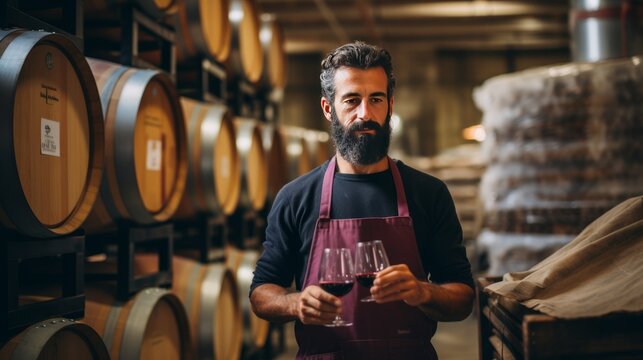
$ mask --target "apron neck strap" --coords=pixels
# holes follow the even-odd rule
[[[336,165],[336,155],[329,162],[329,163],[324,175],[320,206],[320,218],[330,218],[330,214],[332,194],[333,182]],[[393,178],[397,196],[397,202],[398,216],[404,217],[408,217],[409,215],[408,205],[400,173],[395,163],[388,155],[387,158]]]

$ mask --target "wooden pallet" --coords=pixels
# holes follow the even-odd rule
[[[481,360],[498,359],[506,360],[513,359],[537,360],[548,359],[643,359],[643,313],[633,313],[613,314],[597,317],[577,319],[560,319],[531,310],[510,298],[484,293],[483,289],[500,278],[477,278],[477,302],[479,314],[479,350]]]

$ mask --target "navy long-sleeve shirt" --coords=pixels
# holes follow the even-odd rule
[[[323,178],[328,162],[286,185],[278,194],[269,213],[263,252],[256,266],[251,291],[261,284],[271,283],[289,288],[294,278],[297,289],[301,291],[315,227],[318,218]],[[462,241],[462,231],[450,193],[443,182],[397,161],[403,182],[422,263],[425,271],[435,283],[459,282],[474,287],[470,267]],[[335,174],[331,206],[331,218],[352,218],[397,216],[397,198],[392,175],[390,170],[372,174]]]

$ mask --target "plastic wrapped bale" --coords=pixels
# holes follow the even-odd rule
[[[582,229],[609,209],[623,200],[643,193],[643,116],[643,70],[639,56],[623,59],[592,63],[575,63],[540,68],[499,76],[488,80],[474,91],[474,100],[483,113],[483,125],[488,135],[482,145],[483,155],[489,163],[481,181],[481,197],[485,213],[485,236],[478,239],[478,243],[497,246],[488,252],[491,269],[507,271],[520,271],[528,268],[543,258],[537,254],[549,254],[564,244],[550,241],[550,235],[577,235]],[[537,244],[539,237],[545,245]],[[527,243],[521,237],[532,239]],[[534,256],[525,256],[530,250]],[[519,254],[513,260],[510,254]]]

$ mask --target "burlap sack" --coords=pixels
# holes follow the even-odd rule
[[[516,300],[528,307],[552,316],[563,318],[593,317],[615,312],[643,312],[643,195],[626,200],[600,217],[588,226],[571,242],[526,272],[506,273],[502,281],[488,286],[485,291],[496,293]]]

